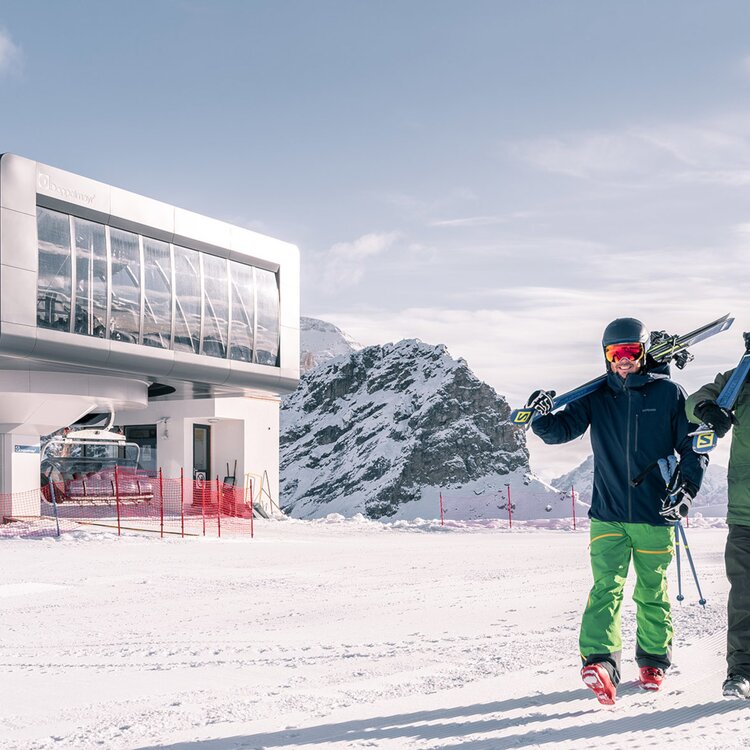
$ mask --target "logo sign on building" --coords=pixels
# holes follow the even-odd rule
[[[25,453],[36,454],[40,453],[40,444],[18,444],[14,446],[14,453]]]

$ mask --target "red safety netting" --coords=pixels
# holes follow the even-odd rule
[[[0,526],[0,535],[17,537],[58,536],[66,531],[79,530],[88,526],[115,530],[118,534],[127,531],[151,532],[160,536],[200,536],[245,535],[251,538],[254,534],[252,485],[246,494],[243,488],[221,483],[218,478],[212,481],[196,481],[185,478],[170,478],[127,469],[118,469],[45,485],[41,489],[20,493],[0,495],[3,522]]]

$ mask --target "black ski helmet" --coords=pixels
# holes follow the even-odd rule
[[[612,344],[634,343],[639,342],[644,345],[644,353],[649,340],[649,333],[644,324],[640,321],[634,318],[619,318],[614,320],[606,327],[602,336],[602,345],[603,349]]]

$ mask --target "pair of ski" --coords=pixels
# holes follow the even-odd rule
[[[652,366],[666,363],[674,360],[678,368],[682,369],[693,357],[687,351],[688,347],[726,330],[732,325],[734,319],[728,314],[720,318],[682,336],[671,336],[662,331],[652,333],[651,344],[647,354],[648,363]],[[606,373],[574,389],[553,398],[553,411],[577,400],[597,390],[606,380]],[[538,415],[535,409],[526,406],[511,412],[510,419],[512,423],[527,429]]]
[[[717,405],[730,413],[735,405],[750,370],[750,333],[744,333],[745,351],[737,366],[716,399]],[[717,436],[714,429],[702,423],[693,434],[693,451],[700,454],[709,453],[717,444]]]

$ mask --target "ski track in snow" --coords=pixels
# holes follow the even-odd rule
[[[578,620],[590,584],[586,530],[540,529],[529,523],[511,531],[492,523],[439,525],[423,521],[388,524],[335,517],[318,521],[259,522],[256,540],[159,540],[134,534],[118,539],[110,533],[79,532],[57,540],[2,540],[0,552],[4,580],[0,587],[0,750],[78,749],[259,750],[374,748],[381,750],[499,750],[519,747],[637,749],[665,746],[698,749],[750,747],[750,702],[723,701],[719,692],[723,677],[727,586],[723,569],[724,528],[692,528],[687,532],[707,606],[702,609],[687,565],[683,567],[685,601],[672,607],[676,631],[674,665],[660,694],[642,693],[635,684],[632,580],[623,607],[623,680],[615,707],[601,707],[580,682],[577,643]],[[671,567],[671,594],[674,602],[676,569]]]

